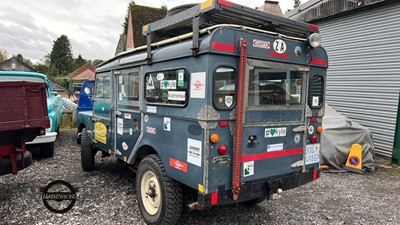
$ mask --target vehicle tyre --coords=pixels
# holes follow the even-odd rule
[[[87,172],[92,171],[94,170],[95,164],[94,158],[97,151],[95,150],[94,149],[92,145],[89,141],[89,139],[86,128],[83,128],[81,135],[81,162],[83,170]]]
[[[177,224],[182,214],[183,200],[182,188],[180,184],[166,175],[164,166],[158,155],[148,155],[140,163],[138,168],[136,180],[136,193],[140,211],[145,222],[150,225],[167,224]]]
[[[23,162],[21,159],[21,155],[18,155],[17,158],[17,170],[19,171],[31,165],[32,163],[32,156],[31,152],[27,151],[24,153]],[[0,176],[12,173],[12,164],[11,159],[7,158],[3,158],[1,159],[0,160]]]
[[[43,158],[48,158],[53,157],[54,153],[54,142],[50,142],[52,143],[45,143],[40,145],[40,156]]]

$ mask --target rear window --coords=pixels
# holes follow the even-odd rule
[[[149,73],[145,74],[145,95],[146,103],[151,104],[165,105],[178,106],[185,106],[188,100],[188,77],[187,73],[185,69],[172,69],[174,70],[161,71]]]
[[[248,106],[292,106],[301,105],[302,88],[303,72],[299,71],[292,71],[279,69],[255,67],[250,71],[249,77],[248,100]]]
[[[236,81],[237,75],[236,71],[232,68],[228,67],[218,67],[214,73],[213,96],[213,103],[216,108],[220,110],[228,110],[234,108],[236,104]]]

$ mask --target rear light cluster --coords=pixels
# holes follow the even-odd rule
[[[228,150],[226,145],[224,144],[219,144],[217,150],[220,155],[226,155]],[[217,134],[211,134],[209,138],[210,142],[213,144],[217,144],[219,141],[219,135]],[[228,127],[228,121],[220,121],[219,124],[220,127]]]
[[[314,144],[314,143],[318,143],[319,139],[318,134],[320,134],[324,131],[323,130],[322,126],[318,126],[316,129],[317,134],[312,134],[313,132],[310,133],[310,142]],[[315,123],[319,120],[315,117],[313,117],[309,120],[313,123]],[[312,126],[309,128],[313,128],[312,130],[314,130],[313,124],[309,126]]]

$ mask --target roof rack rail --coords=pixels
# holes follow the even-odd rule
[[[189,32],[193,32],[192,56],[196,56],[199,48],[199,30],[211,26],[218,24],[236,24],[259,29],[263,29],[276,32],[287,35],[300,38],[306,38],[310,33],[317,32],[319,27],[302,22],[292,20],[247,7],[224,0],[209,0],[172,15],[144,26],[143,25],[142,34],[147,36],[147,61],[151,64],[151,44],[155,37],[160,38],[168,38],[184,34]]]

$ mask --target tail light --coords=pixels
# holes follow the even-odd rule
[[[227,148],[225,144],[220,144],[222,145],[219,145],[218,149],[218,153],[221,155],[225,155],[227,152]]]
[[[312,135],[310,138],[311,143],[317,143],[318,141],[318,136],[316,135]]]
[[[210,142],[215,144],[216,143],[219,141],[219,136],[216,134],[212,134],[210,137]]]

